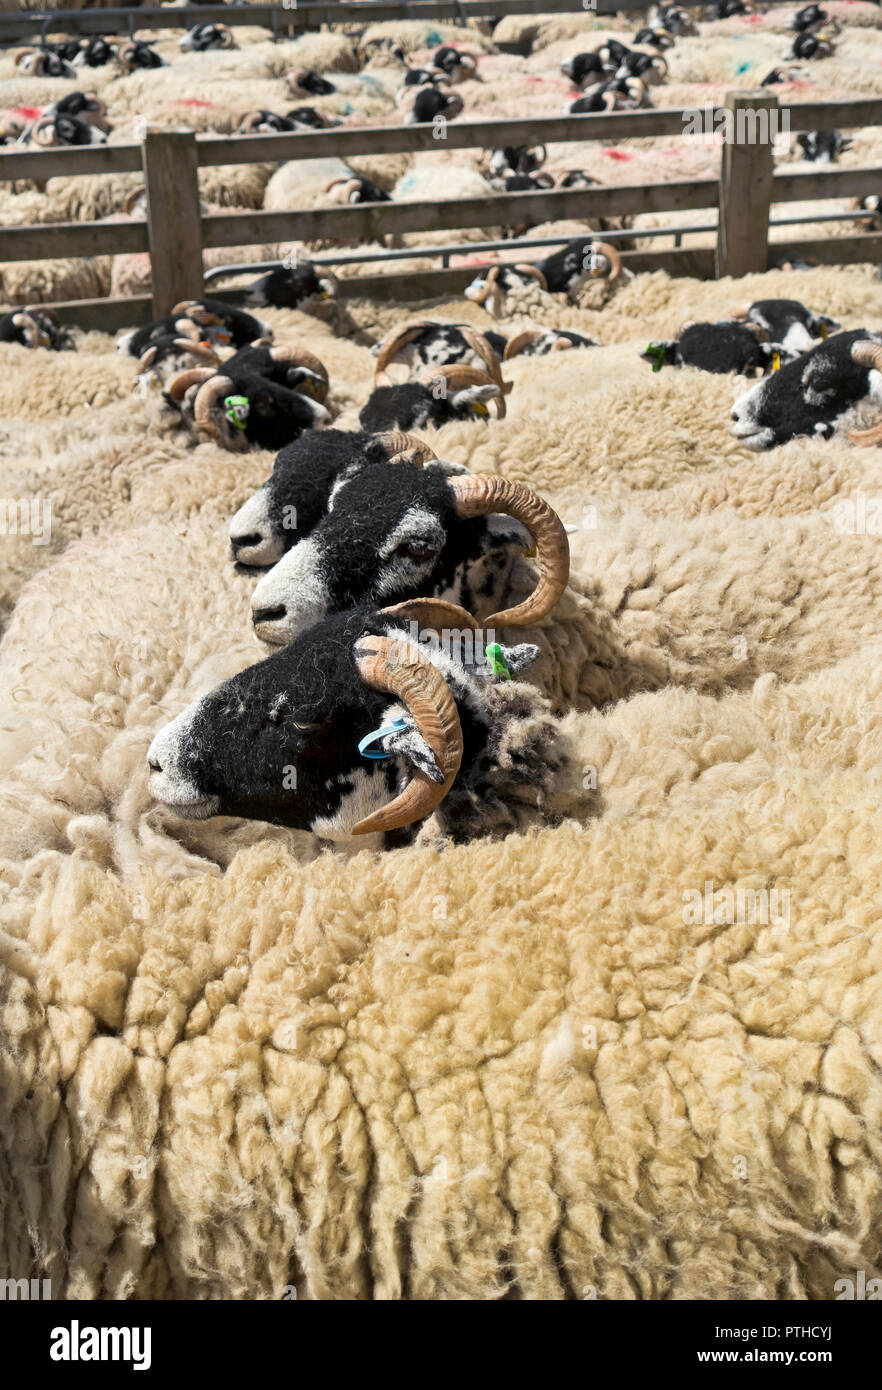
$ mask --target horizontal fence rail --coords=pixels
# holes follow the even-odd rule
[[[198,216],[198,169],[211,166],[413,150],[623,139],[685,134],[695,112],[673,109],[572,117],[450,123],[444,141],[435,140],[432,127],[385,127],[240,137],[197,136],[191,131],[149,128],[141,145],[0,153],[0,179],[46,179],[61,174],[141,172],[157,218],[0,228],[0,262],[150,252],[153,297],[62,305],[64,316],[82,315],[84,327],[137,321],[138,315],[162,314],[181,298],[202,293],[204,249],[323,240],[350,246],[408,233],[466,228],[531,227],[568,218],[594,222],[622,215],[719,210],[715,247],[682,246],[681,236],[712,229],[712,223],[610,233],[617,242],[664,235],[675,237],[674,249],[624,250],[623,263],[633,270],[662,269],[672,274],[738,276],[801,257],[831,264],[882,260],[882,233],[874,231],[768,244],[770,226],[818,219],[823,213],[772,220],[771,205],[859,196],[880,186],[882,168],[868,167],[774,172],[771,141],[759,141],[743,116],[761,110],[792,130],[882,125],[882,100],[870,98],[780,108],[768,90],[730,94],[724,107],[708,107],[705,128],[713,130],[718,116],[733,117],[734,138],[723,143],[720,177],[658,183],[491,194],[486,197],[390,202],[276,211],[232,211]],[[461,289],[473,278],[475,266],[441,268],[344,279],[342,293],[426,298]],[[479,253],[473,244],[341,256],[337,262]]]
[[[396,0],[346,0],[342,3],[316,3],[312,0],[287,6],[283,3],[244,5],[194,5],[167,9],[156,7],[111,7],[101,10],[26,11],[0,14],[0,40],[21,36],[33,39],[42,33],[107,34],[147,29],[186,29],[197,23],[218,23],[302,32],[327,24],[359,24],[407,20],[439,20],[462,24],[475,19],[499,20],[511,15],[543,17],[560,13],[581,13],[600,16],[648,10],[648,0],[597,0],[589,7],[580,0],[411,0],[411,4]],[[678,0],[684,7],[704,6],[708,0]],[[764,5],[793,4],[795,0],[764,0]]]

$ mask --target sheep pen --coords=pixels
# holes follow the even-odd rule
[[[73,351],[0,340],[7,406],[0,432],[0,998],[4,1073],[0,1093],[0,1276],[51,1280],[55,1299],[830,1300],[841,1278],[882,1276],[882,944],[873,867],[882,745],[882,524],[876,450],[849,437],[878,423],[882,376],[830,428],[755,454],[732,431],[731,411],[751,378],[645,361],[646,346],[760,300],[797,299],[846,331],[882,331],[882,283],[873,265],[814,266],[709,281],[642,270],[567,297],[532,282],[490,304],[447,290],[420,304],[358,295],[316,310],[250,305],[272,343],[326,374],[312,409],[332,429],[356,435],[385,335],[417,319],[515,340],[545,328],[594,340],[503,360],[504,409],[413,430],[453,481],[470,473],[532,489],[568,528],[569,584],[551,613],[499,639],[536,646],[536,659],[507,692],[524,725],[501,754],[511,768],[554,728],[534,794],[519,791],[516,826],[478,807],[479,832],[460,841],[430,817],[410,844],[346,843],[240,814],[184,819],[152,794],[147,750],[182,711],[268,656],[251,623],[257,572],[230,559],[229,521],[271,476],[276,450],[250,444],[227,402],[227,435],[196,412],[201,378],[180,384],[180,418],[110,332],[79,332]],[[170,66],[136,73],[95,71],[119,140],[140,112],[173,125],[185,91],[205,129],[229,133],[249,109],[288,110],[287,72],[310,69],[340,89],[296,100],[352,124],[398,123],[401,74],[452,42],[476,60],[451,89],[483,117],[557,113],[570,89],[559,63],[606,37],[594,14],[505,18],[494,31],[418,21],[270,43],[264,30],[237,29],[235,49],[180,56],[178,31],[148,35]],[[235,166],[205,171],[200,190],[211,203],[275,210],[335,205],[331,176],[371,180],[399,201],[430,196],[432,168],[453,197],[490,188],[486,151]],[[705,20],[666,56],[678,105],[717,99],[734,84],[737,62],[769,67],[790,39],[775,8],[750,23]],[[548,149],[554,175],[579,168],[612,185],[652,179],[713,176],[720,151],[647,139]],[[40,200],[55,200],[49,222],[122,216],[136,177],[93,176],[0,192],[12,222],[33,223]],[[0,265],[4,310],[109,292],[109,258]],[[38,107],[75,88],[70,79],[23,75],[0,53],[15,107]],[[877,7],[832,3],[848,39],[882,57]],[[399,237],[417,250],[500,232],[469,228]],[[509,580],[513,604],[536,588],[537,561],[520,553]],[[206,353],[234,351],[205,332],[191,370],[211,378]],[[269,255],[326,255],[325,240],[261,248]],[[870,128],[840,160],[854,166],[873,160]],[[608,34],[632,43],[644,14],[608,23]],[[530,42],[527,57],[498,51],[493,39]],[[823,96],[842,99],[849,80],[834,70]],[[353,262],[338,278],[390,268]]]

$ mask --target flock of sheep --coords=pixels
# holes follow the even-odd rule
[[[561,239],[549,249],[460,257],[473,282],[416,307],[344,292],[371,262],[335,264],[327,243],[223,249],[205,263],[279,261],[277,270],[231,276],[245,307],[215,290],[118,336],[62,325],[52,300],[145,290],[150,264],[136,256],[3,266],[0,593],[0,1009],[15,1055],[0,1100],[9,1171],[1,1251],[53,1280],[55,1297],[309,1297],[829,1297],[836,1278],[871,1266],[882,1197],[878,1146],[881,942],[872,890],[878,799],[882,504],[876,499],[882,373],[882,284],[872,267],[780,269],[732,283],[629,272],[610,236],[610,226],[567,221],[530,230]],[[558,114],[565,103],[705,105],[790,63],[779,96],[792,101],[875,92],[867,54],[882,50],[877,7],[835,0],[814,18],[726,3],[693,24],[673,7],[612,24],[587,15],[508,17],[493,30],[412,21],[270,43],[261,30],[121,42],[95,67],[77,50],[0,59],[13,94],[3,131],[14,144],[62,139],[66,120],[89,139],[131,140],[138,119],[224,132],[406,120],[422,96],[448,104],[433,117]],[[717,145],[646,137],[614,145],[390,155],[201,171],[205,206],[289,208],[687,177],[717,171]],[[69,178],[0,190],[0,215],[10,224],[144,215],[137,175]],[[684,893],[787,890],[792,923],[684,918]],[[874,131],[785,151],[872,165]],[[401,235],[416,254],[449,241],[503,240],[504,227]],[[633,218],[635,230],[683,221],[682,214]]]

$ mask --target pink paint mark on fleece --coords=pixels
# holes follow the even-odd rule
[[[625,162],[630,161],[633,157],[633,153],[613,148],[603,149],[603,154],[608,157],[618,161]]]
[[[13,116],[17,116],[27,120],[36,120],[42,115],[42,108],[22,107],[18,108],[12,108],[5,114]]]
[[[197,108],[215,108],[217,104],[212,102],[194,99],[179,99],[174,104]]]

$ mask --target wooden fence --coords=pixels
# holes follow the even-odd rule
[[[773,172],[771,142],[744,138],[752,124],[738,121],[738,112],[787,115],[791,132],[882,124],[882,100],[870,99],[780,107],[766,90],[730,95],[725,108],[707,111],[712,122],[728,108],[736,138],[724,146],[720,177],[641,185],[499,194],[481,198],[385,203],[290,211],[241,211],[198,216],[198,171],[201,167],[335,155],[344,160],[363,153],[389,152],[682,135],[695,112],[676,109],[538,119],[447,123],[441,141],[430,126],[339,129],[306,133],[224,137],[163,129],[149,130],[142,143],[60,150],[0,152],[0,181],[142,171],[154,216],[137,221],[0,228],[0,262],[150,251],[153,297],[76,302],[56,307],[68,321],[109,328],[163,314],[177,301],[203,292],[203,248],[332,238],[351,243],[375,239],[389,233],[539,223],[563,218],[592,219],[623,214],[720,209],[717,247],[624,252],[624,263],[635,270],[658,269],[703,277],[746,274],[801,255],[829,263],[882,261],[882,235],[871,233],[768,244],[771,204],[862,195],[882,184],[882,167]],[[462,289],[475,273],[471,266],[436,271],[343,280],[344,293],[416,299]]]
[[[290,0],[281,0],[274,4],[197,4],[170,9],[150,6],[78,10],[30,11],[0,14],[0,41],[34,40],[42,33],[109,34],[139,30],[188,28],[197,23],[223,23],[227,25],[265,27],[274,32],[299,33],[327,24],[366,25],[370,23],[411,19],[461,23],[482,18],[497,21],[509,15],[541,16],[562,13],[585,13],[599,16],[648,10],[650,0],[516,0],[408,0]],[[682,6],[696,7],[706,5],[709,0],[677,0]],[[794,4],[796,0],[764,0],[763,8],[781,4]]]

